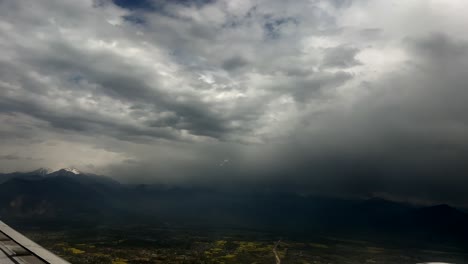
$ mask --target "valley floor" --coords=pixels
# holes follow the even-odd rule
[[[24,234],[55,253],[75,264],[88,263],[116,264],[145,263],[247,263],[268,264],[275,263],[273,248],[276,242],[281,239],[277,249],[283,264],[292,263],[326,263],[330,264],[395,263],[403,264],[429,262],[468,263],[468,253],[461,248],[436,246],[432,247],[411,248],[399,246],[392,244],[340,238],[336,237],[319,237],[304,239],[280,238],[269,234],[249,231],[203,230],[163,229],[144,227],[128,227],[122,228],[98,227],[94,229],[74,229],[65,231],[25,230]]]

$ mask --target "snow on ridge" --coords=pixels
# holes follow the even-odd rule
[[[71,172],[75,174],[81,174],[81,172],[75,168],[64,168],[65,171]]]

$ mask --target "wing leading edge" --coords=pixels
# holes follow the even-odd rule
[[[11,264],[68,264],[70,263],[48,251],[16,231],[1,221],[0,222],[0,263]]]

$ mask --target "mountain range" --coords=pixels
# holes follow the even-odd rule
[[[365,199],[347,199],[313,196],[305,196],[292,193],[279,193],[263,191],[251,192],[236,192],[184,187],[171,187],[159,185],[125,185],[108,177],[82,172],[71,168],[51,172],[42,168],[31,172],[0,174],[0,219],[15,222],[27,221],[37,223],[142,224],[180,226],[211,228],[244,228],[282,233],[304,235],[312,233],[334,234],[402,236],[428,240],[440,239],[461,242],[468,242],[468,215],[464,212],[448,205],[419,206],[391,201],[379,198]]]

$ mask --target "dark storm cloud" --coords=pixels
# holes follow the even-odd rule
[[[350,111],[322,117],[324,124],[320,124],[320,119],[313,119],[316,123],[311,123],[310,127],[321,127],[323,131],[305,129],[280,151],[275,159],[285,161],[278,170],[274,165],[270,173],[274,174],[279,171],[288,176],[288,182],[292,188],[317,188],[326,192],[365,194],[388,193],[402,197],[418,197],[422,199],[467,204],[465,190],[468,185],[468,179],[464,176],[468,171],[466,160],[468,159],[468,117],[464,114],[468,109],[465,102],[468,97],[466,86],[468,79],[466,72],[468,52],[467,42],[454,39],[442,34],[433,34],[408,40],[407,50],[411,55],[411,62],[408,67],[387,76],[379,82],[368,84],[371,92]],[[282,182],[285,178],[278,174],[277,181]]]
[[[153,10],[155,9],[156,1],[148,0],[114,0],[113,3],[123,8],[127,8],[132,10],[135,9]]]
[[[205,180],[225,183],[234,177],[242,178],[253,186],[268,186],[273,190],[311,192],[338,195],[372,196],[379,195],[400,200],[410,199],[433,202],[443,201],[466,206],[465,190],[468,185],[466,161],[468,157],[468,120],[464,114],[468,109],[462,98],[468,98],[463,84],[468,82],[465,72],[467,61],[458,57],[468,52],[464,43],[436,33],[407,41],[406,50],[410,55],[411,63],[401,70],[388,75],[378,82],[367,84],[370,92],[358,101],[352,110],[339,110],[304,116],[300,128],[277,146],[272,142],[267,150],[260,146],[258,152],[266,156],[256,158],[255,165],[239,157],[230,160],[230,164],[225,168],[190,167],[193,174],[199,175],[198,182]],[[450,63],[441,65],[440,53],[445,54],[442,59]],[[236,162],[240,162],[245,168],[236,168]],[[243,154],[248,158],[252,154]],[[451,102],[450,107],[445,102]]]
[[[89,87],[89,92],[93,93],[97,96],[105,95],[120,101],[145,104],[150,111],[168,111],[174,113],[177,117],[176,122],[168,126],[155,130],[133,127],[129,125],[113,123],[105,118],[88,111],[64,113],[54,111],[50,106],[39,103],[35,97],[29,98],[6,98],[1,107],[6,112],[21,112],[48,121],[51,125],[59,128],[98,133],[111,133],[112,135],[127,134],[128,138],[139,135],[160,138],[177,138],[177,131],[171,129],[185,129],[196,135],[201,135],[213,137],[222,137],[222,134],[229,132],[229,128],[222,123],[228,122],[210,110],[209,106],[199,101],[197,97],[186,95],[183,102],[178,101],[178,98],[159,89],[155,80],[150,84],[146,83],[147,77],[130,66],[116,60],[110,54],[96,53],[86,53],[65,45],[51,42],[49,48],[43,51],[44,57],[38,58],[24,50],[23,64],[36,66],[42,74],[52,76],[62,76],[66,79],[71,79],[74,74],[81,77],[73,79],[76,84],[64,82],[60,84],[83,92],[88,88],[78,84],[83,83],[91,83],[96,85]],[[25,89],[37,94],[48,93],[48,89],[44,90],[26,76],[17,73],[11,76],[20,77]],[[164,117],[160,123],[157,119],[154,123],[164,124]],[[101,130],[102,127],[113,128]],[[17,70],[13,68],[10,72]]]
[[[216,0],[174,0],[170,1],[158,0],[113,0],[112,2],[120,7],[131,10],[157,11],[159,11],[165,7],[166,5],[173,4],[202,7],[201,6],[214,2]]]
[[[237,188],[263,188],[343,196],[362,196],[380,194],[387,197],[468,204],[468,197],[462,191],[467,188],[468,130],[467,108],[468,92],[468,42],[464,20],[465,1],[444,2],[415,0],[394,4],[387,1],[233,1],[29,1],[0,1],[0,163],[2,170],[67,166],[71,163],[112,175],[128,182],[157,182]],[[421,23],[414,23],[414,17],[420,18]]]
[[[229,71],[234,70],[238,68],[240,68],[248,64],[248,61],[242,57],[238,56],[234,56],[225,60],[222,64],[222,66],[225,70]]]

